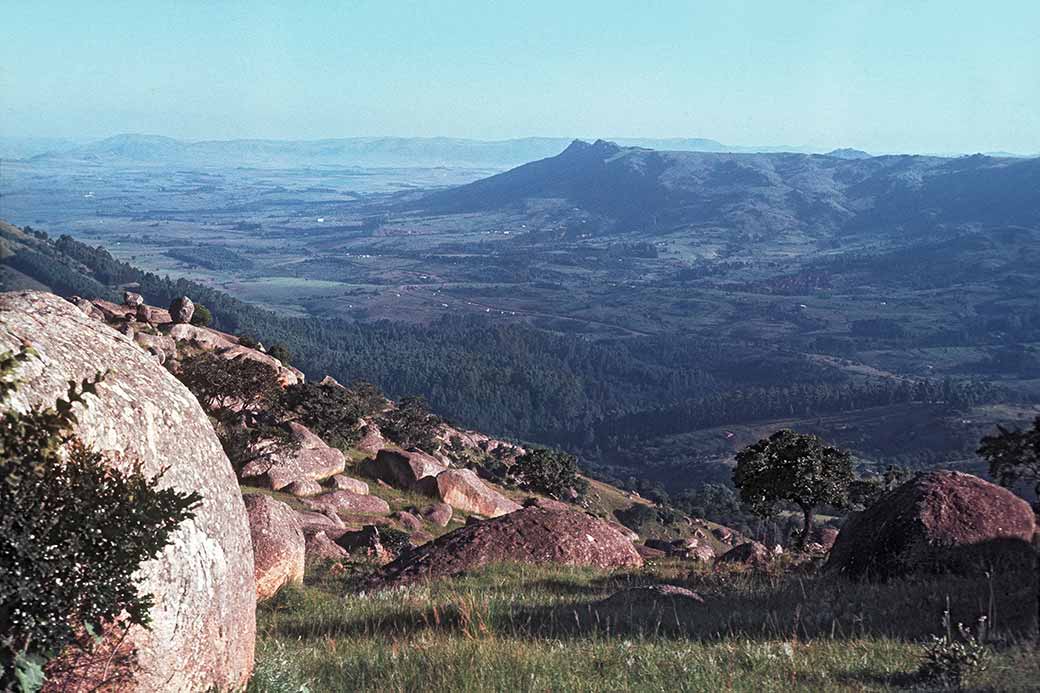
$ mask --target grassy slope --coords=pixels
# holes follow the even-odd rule
[[[718,690],[769,691],[884,690],[906,686],[921,660],[923,641],[936,632],[947,597],[951,600],[953,621],[972,623],[989,607],[990,586],[984,579],[949,578],[862,585],[794,573],[767,575],[732,572],[694,572],[673,562],[613,577],[590,569],[496,566],[471,575],[408,589],[369,594],[355,592],[351,576],[313,573],[303,590],[287,592],[259,607],[258,672],[252,691],[297,690],[275,683],[275,679],[308,683],[312,691],[400,691],[423,690],[479,691]],[[1033,690],[1040,677],[1040,661],[1025,640],[1035,613],[1035,586],[1009,576],[997,576],[992,583],[995,643],[989,668],[968,683],[982,690]],[[688,586],[705,596],[706,605],[661,618],[605,612],[588,606],[623,586],[660,581]]]

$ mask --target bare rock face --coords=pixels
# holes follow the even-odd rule
[[[369,485],[365,482],[342,474],[338,474],[331,477],[330,481],[332,488],[340,490],[345,490],[364,495],[369,494]]]
[[[149,353],[156,357],[159,363],[164,363],[169,360],[176,358],[177,353],[176,344],[172,338],[162,335],[154,335],[144,332],[136,332],[133,336],[134,341],[142,348]]]
[[[262,494],[250,494],[243,497],[249,519],[254,555],[256,600],[261,601],[271,598],[283,587],[290,584],[302,584],[304,575],[305,542],[301,524],[294,510],[284,503]]]
[[[393,513],[391,517],[398,522],[405,531],[412,532],[422,530],[424,525],[421,519],[406,511],[398,511]]]
[[[365,463],[363,467],[365,474],[387,483],[396,488],[421,492],[434,495],[431,491],[436,488],[436,484],[430,482],[447,468],[430,456],[419,451],[403,451],[383,449],[378,452],[375,459]]]
[[[151,308],[147,305],[142,303],[136,307],[135,318],[139,323],[148,324],[152,323],[152,319]]]
[[[488,517],[496,517],[519,510],[521,506],[488,486],[471,469],[453,470],[441,472],[436,478],[438,493],[442,501],[458,510],[474,513]]]
[[[342,560],[349,556],[347,550],[340,546],[331,539],[325,531],[319,531],[308,537],[306,541],[305,552],[307,562],[313,562],[335,560]]]
[[[203,499],[192,520],[181,525],[160,557],[142,566],[139,583],[143,591],[155,595],[151,630],[135,629],[127,639],[137,650],[138,669],[131,684],[122,690],[165,693],[245,687],[252,669],[255,634],[255,604],[253,550],[245,508],[232,468],[204,412],[189,391],[135,343],[56,296],[40,292],[0,293],[0,350],[15,350],[30,340],[39,356],[26,363],[18,373],[23,383],[11,402],[18,409],[51,404],[66,393],[69,381],[79,381],[107,371],[96,396],[88,396],[88,406],[77,406],[79,437],[122,469],[140,461],[144,474],[155,475],[168,466],[160,485],[200,493]]]
[[[136,309],[144,304],[144,299],[140,294],[129,291],[125,291],[123,297],[123,304],[129,308]]]
[[[236,344],[224,334],[207,328],[184,323],[177,323],[169,328],[168,336],[178,342],[185,342],[194,343],[205,349],[217,351],[230,348]]]
[[[362,436],[356,447],[360,450],[370,455],[376,455],[378,452],[386,447],[388,443],[382,434],[380,428],[375,423],[367,422],[361,423]]]
[[[992,566],[1031,569],[1033,558],[1031,543],[1035,530],[1035,516],[1028,503],[1007,490],[972,475],[949,471],[935,471],[920,474],[884,496],[866,510],[850,518],[841,530],[831,550],[826,569],[851,577],[884,579],[915,573],[950,572],[971,572]]]
[[[280,490],[297,481],[319,481],[344,472],[346,461],[342,452],[325,444],[320,438],[304,426],[293,421],[290,425],[293,438],[299,444],[299,448],[282,455],[278,455],[273,459],[259,459],[244,466],[241,473],[243,478],[258,477],[264,479],[272,490]]]
[[[446,527],[450,521],[453,515],[453,510],[451,506],[445,503],[436,503],[422,513],[424,518],[428,521],[440,527]]]
[[[195,308],[193,303],[186,295],[176,299],[171,303],[169,311],[172,321],[179,324],[186,324],[190,323],[193,316]]]
[[[285,491],[297,497],[306,497],[315,496],[321,494],[324,490],[321,485],[314,481],[308,480],[297,480],[285,487]]]
[[[286,367],[277,359],[261,351],[244,346],[236,344],[218,351],[222,358],[229,360],[243,359],[261,362],[277,372],[279,382],[283,388],[297,384],[303,381],[302,373],[297,370]]]
[[[768,564],[771,558],[771,554],[768,548],[758,542],[751,541],[739,545],[722,554],[718,561],[725,563],[731,563],[742,564],[757,567],[762,567]]]
[[[632,543],[604,522],[580,512],[569,510],[552,510],[533,507],[521,509],[506,515],[466,525],[406,554],[387,566],[374,581],[375,586],[390,586],[456,574],[496,562],[510,562],[591,566],[606,569],[641,566],[643,562]]]
[[[640,538],[639,534],[623,524],[613,521],[608,520],[608,524],[632,542],[638,542]]]
[[[388,515],[391,511],[386,501],[375,496],[358,494],[343,490],[337,490],[303,501],[307,507],[318,512],[351,513],[382,515]]]
[[[346,526],[342,519],[335,512],[301,511],[297,511],[297,516],[306,537],[321,531],[325,532],[330,536],[336,536],[346,530]]]

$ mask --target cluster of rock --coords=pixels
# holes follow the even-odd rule
[[[77,296],[69,299],[86,314],[117,329],[162,363],[179,359],[179,346],[192,346],[210,351],[228,360],[247,359],[259,361],[275,370],[284,386],[304,381],[303,373],[262,351],[240,344],[238,337],[207,327],[190,324],[196,308],[188,297],[181,297],[172,302],[168,310],[147,305],[139,294],[127,291],[122,305],[100,299],[88,300]]]

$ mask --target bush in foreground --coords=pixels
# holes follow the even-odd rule
[[[44,665],[68,647],[78,645],[113,628],[148,625],[152,596],[140,593],[132,577],[144,561],[157,557],[178,525],[193,516],[192,510],[201,498],[196,494],[158,488],[158,478],[147,478],[136,465],[123,472],[108,465],[102,455],[84,446],[70,433],[75,420],[73,405],[95,390],[97,379],[70,388],[68,396],[50,408],[21,413],[6,407],[0,417],[0,566],[0,689],[6,690],[16,683],[23,690],[34,690],[42,684]],[[18,363],[29,358],[30,350],[0,355],[0,404],[18,387],[11,375]]]

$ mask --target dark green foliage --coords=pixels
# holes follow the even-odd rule
[[[256,349],[260,343],[258,339],[254,336],[250,334],[243,334],[238,336],[238,341],[240,345],[249,348]]]
[[[437,443],[434,437],[438,428],[444,421],[430,412],[424,398],[415,396],[402,398],[398,403],[397,407],[386,412],[378,420],[382,434],[405,449],[416,448],[433,453],[436,449]]]
[[[559,450],[540,448],[535,448],[518,458],[514,464],[509,467],[508,477],[514,485],[521,489],[542,493],[556,498],[571,499],[587,489],[587,482],[580,478],[577,462],[574,456]]]
[[[345,388],[333,383],[326,384],[307,382],[287,387],[281,399],[287,412],[325,440],[330,446],[351,447],[358,441],[362,432],[359,427],[359,419],[377,413],[385,400],[379,395],[377,405],[373,406],[375,398],[366,384],[361,384],[361,389]]]
[[[191,324],[202,327],[209,326],[213,320],[212,314],[206,306],[196,303],[194,306],[194,311],[191,318]]]
[[[238,471],[254,460],[269,459],[290,452],[298,447],[285,424],[288,415],[284,407],[283,393],[276,371],[267,364],[249,359],[226,360],[208,350],[183,360],[175,375],[199,400],[213,420],[215,429],[226,453],[234,468]]]
[[[977,633],[960,623],[954,629],[948,604],[942,619],[943,633],[938,636],[933,636],[931,642],[925,646],[924,660],[918,672],[918,679],[924,683],[952,689],[961,690],[967,678],[980,674],[987,669],[991,655],[983,642],[987,625],[984,617],[980,619]]]
[[[388,552],[395,556],[399,556],[411,549],[410,535],[406,532],[392,527],[384,527],[377,527],[377,532],[380,543]]]
[[[279,360],[283,365],[288,366],[292,364],[292,354],[287,346],[281,343],[277,343],[270,348],[268,352],[270,356]]]
[[[773,514],[779,502],[793,503],[803,511],[804,523],[799,545],[803,547],[812,533],[815,508],[823,504],[841,508],[847,505],[849,486],[853,480],[851,456],[848,452],[825,444],[819,437],[785,429],[778,431],[769,437],[747,447],[737,454],[733,478],[735,486],[740,490],[741,498],[755,511],[763,515]]]
[[[68,395],[52,407],[21,413],[6,408],[0,419],[0,576],[0,689],[14,684],[17,658],[23,678],[70,645],[75,645],[81,633],[96,634],[118,622],[119,628],[148,624],[152,596],[140,593],[132,578],[142,562],[157,557],[179,524],[193,516],[192,510],[200,500],[199,494],[159,488],[159,477],[146,478],[138,464],[123,472],[107,465],[102,455],[85,447],[70,433],[76,419],[72,406],[95,391],[96,380],[70,386]],[[29,352],[0,355],[1,393],[2,400],[17,386],[10,378],[16,364],[26,359]]]
[[[1002,485],[1010,488],[1021,482],[1032,484],[1040,504],[1040,415],[1035,419],[1031,429],[1013,430],[998,426],[998,433],[982,439],[977,453],[988,462],[990,474]]]

